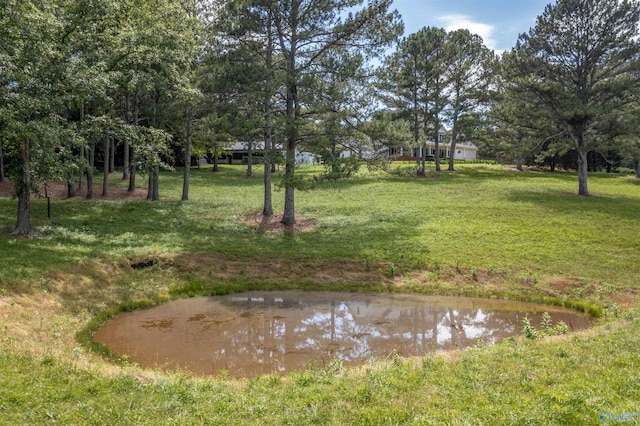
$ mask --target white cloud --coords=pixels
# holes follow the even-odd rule
[[[467,15],[457,14],[451,14],[438,17],[438,21],[440,21],[447,32],[459,29],[467,29],[472,33],[481,36],[486,46],[495,51],[500,51],[497,47],[497,42],[493,35],[495,28],[494,26],[478,22],[473,21],[471,17]]]

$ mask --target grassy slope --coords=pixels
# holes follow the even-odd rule
[[[637,179],[616,175],[591,175],[591,198],[575,197],[576,175],[560,173],[514,173],[487,166],[461,166],[459,171],[424,179],[360,176],[297,195],[298,214],[321,221],[315,231],[295,234],[261,233],[237,220],[248,212],[260,210],[262,191],[260,178],[241,178],[242,169],[226,168],[222,174],[194,171],[190,203],[170,201],[157,202],[53,201],[53,222],[45,221],[46,203],[34,201],[34,223],[45,237],[26,240],[1,237],[0,301],[5,314],[0,335],[0,423],[13,424],[57,421],[95,423],[232,423],[441,424],[599,424],[598,413],[640,412],[640,367],[638,310],[583,336],[544,342],[508,342],[488,350],[474,350],[455,356],[453,361],[430,356],[412,363],[402,359],[374,365],[362,370],[339,368],[236,383],[159,374],[150,381],[134,379],[139,370],[125,366],[108,373],[93,370],[80,360],[100,361],[70,340],[95,312],[128,299],[165,292],[193,274],[167,266],[164,270],[129,271],[128,259],[214,253],[222,263],[251,262],[284,263],[289,258],[312,265],[350,262],[374,267],[392,285],[434,292],[492,294],[516,294],[523,297],[558,296],[609,305],[636,306],[640,271],[640,186]],[[15,201],[0,199],[0,231],[6,235],[15,217]],[[182,184],[178,175],[165,174],[160,182],[161,194],[178,200]],[[56,274],[75,274],[96,280],[84,285],[55,283]],[[36,323],[38,309],[50,318],[35,335],[19,331],[21,324]],[[230,280],[241,285],[257,285],[261,274],[244,277],[244,268]],[[314,276],[298,271],[300,282],[313,282]],[[56,341],[66,339],[67,343],[56,350]],[[275,201],[281,202],[282,192],[275,192]],[[45,309],[39,300],[50,300]]]

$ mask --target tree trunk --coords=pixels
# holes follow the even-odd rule
[[[30,171],[30,143],[28,139],[22,140],[21,149],[22,171],[21,181],[19,184],[17,221],[16,225],[10,234],[15,235],[31,235],[33,232],[30,220],[30,200],[31,196],[30,191],[31,186]]]
[[[434,134],[435,148],[434,158],[435,162],[435,168],[437,172],[441,171],[440,147],[439,134],[439,123],[436,124],[436,129]]]
[[[110,155],[110,151],[111,139],[108,131],[106,132],[104,143],[104,153],[103,176],[103,182],[102,197],[108,197],[108,183],[109,171]]]
[[[271,85],[271,71],[273,64],[272,55],[274,47],[272,33],[272,22],[269,18],[267,29],[267,45],[265,57],[265,62],[267,70],[266,87],[269,88],[265,91],[264,106],[265,117],[264,128],[264,195],[263,216],[269,216],[273,215],[272,198],[271,167],[273,163],[272,153],[273,143],[272,139],[273,131],[273,119],[272,114],[273,110],[272,105],[270,89]]]
[[[253,142],[248,142],[248,148],[247,167],[247,171],[246,173],[247,177],[253,176],[252,175],[252,154]]]
[[[115,153],[116,155],[115,146],[115,141],[113,136],[111,134],[110,139],[110,146],[109,167],[109,173],[113,173],[115,170]]]
[[[147,189],[147,194],[146,198],[149,200],[152,200],[153,194],[153,190],[154,186],[153,181],[153,175],[154,171],[150,166],[149,168],[148,174]]]
[[[284,225],[292,225],[296,223],[295,216],[295,190],[293,181],[295,170],[295,152],[297,140],[298,113],[297,90],[297,83],[294,81],[287,82],[286,101],[286,116],[287,134],[285,168],[285,196],[283,217],[281,221]],[[291,76],[295,76],[297,72],[296,67],[296,54],[295,50],[296,42],[295,37],[291,41],[291,51],[287,63],[287,73]]]
[[[95,148],[96,147],[92,146],[86,154],[88,158],[87,161],[88,165],[86,170],[87,180],[87,190],[86,199],[93,199],[93,170],[95,154]]]
[[[131,124],[137,128],[139,120],[140,106],[140,99],[138,93],[134,97],[134,102],[133,109],[132,120]],[[136,185],[136,167],[135,163],[131,163],[129,169],[129,181],[128,192],[134,192]],[[135,158],[135,151],[134,147],[129,147],[130,154],[130,158],[133,159]]]
[[[67,198],[72,198],[76,196],[76,192],[73,183],[73,174],[69,172],[67,180]]]
[[[217,146],[214,147],[213,160],[213,165],[212,172],[218,172],[219,170],[219,165],[218,152],[219,150]]]
[[[270,135],[266,136],[265,134],[265,153],[264,157],[265,161],[264,166],[264,195],[263,216],[270,216],[273,214],[272,199],[271,169],[271,146],[272,144]]]
[[[295,164],[295,137],[290,136],[287,144],[285,174],[285,178],[287,181],[285,188],[285,201],[283,217],[281,222],[286,225],[292,225],[296,223],[295,216],[295,196],[294,187],[291,182],[294,178]]]
[[[587,181],[588,175],[588,151],[582,150],[578,150],[578,172],[579,188],[578,195],[583,196],[589,196]]]
[[[32,235],[33,231],[31,227],[30,218],[30,190],[22,188],[18,195],[18,206],[17,223],[13,230],[12,229],[11,235]]]
[[[83,177],[84,171],[81,167],[78,177],[78,188],[80,191],[83,187]],[[84,103],[82,103],[80,109],[80,118],[79,120],[81,128],[83,126],[85,113],[84,107]],[[84,145],[80,147],[79,153],[79,157],[80,161],[84,164],[85,160],[85,147]]]
[[[155,166],[154,170],[153,189],[152,197],[152,201],[158,201],[159,199],[159,167]]]
[[[454,165],[455,149],[457,141],[458,134],[457,121],[457,117],[454,117],[452,129],[449,160],[448,161],[448,171],[455,171]]]
[[[128,141],[124,141],[123,144],[123,173],[122,180],[124,181],[129,179],[129,165],[130,147]]]
[[[523,159],[519,157],[518,159],[517,157],[517,167],[516,165],[517,170],[522,172],[523,170]]]
[[[636,177],[639,178],[640,178],[640,160],[638,160],[637,166]]]
[[[181,201],[188,201],[189,197],[190,170],[191,166],[192,137],[192,127],[193,119],[191,111],[191,108],[189,108],[187,113],[186,128],[185,153],[184,164],[183,187]]]
[[[133,192],[135,191],[136,177],[136,168],[135,164],[131,164],[130,167],[129,181],[128,192]]]
[[[159,201],[159,185],[158,181],[159,171],[159,167],[157,166],[150,167],[149,168],[148,190],[146,198],[152,201]]]
[[[418,108],[417,93],[415,90],[413,93],[414,100],[413,98],[414,103],[413,107],[414,121],[414,144],[416,148],[419,147],[419,141],[420,137],[419,130],[419,125],[418,121],[419,119],[418,112]],[[417,175],[422,176],[426,174],[426,170],[421,165],[420,160],[420,156],[416,154],[416,159]]]
[[[47,201],[47,216],[48,220],[51,220],[51,200],[48,191],[48,184],[49,183],[45,182],[44,187],[45,197]]]
[[[130,160],[129,142],[125,140],[123,143],[123,173],[122,180],[129,180],[129,158]],[[133,108],[131,104],[131,94],[127,91],[125,95],[126,107],[126,114],[127,124],[135,126],[134,119]]]
[[[4,181],[5,179],[4,162],[2,146],[0,143],[0,182]]]
[[[84,171],[81,167],[78,177],[78,189],[80,190],[84,187],[84,183],[83,179]],[[79,152],[79,158],[83,163],[86,161],[85,152],[85,147],[81,145]]]

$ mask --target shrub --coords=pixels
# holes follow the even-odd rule
[[[541,321],[541,329],[539,330],[532,326],[529,318],[525,317],[522,322],[523,324],[523,334],[526,338],[535,339],[555,335],[565,335],[569,330],[568,325],[562,321],[559,322],[553,327],[550,314],[544,311]]]

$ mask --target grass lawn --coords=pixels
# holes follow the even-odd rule
[[[314,225],[295,233],[261,230],[253,217],[262,210],[262,176],[244,177],[242,167],[223,166],[221,172],[193,170],[189,202],[179,202],[182,186],[181,173],[163,173],[160,180],[161,202],[101,199],[99,191],[93,200],[52,200],[52,218],[48,221],[46,200],[33,200],[32,220],[39,237],[26,239],[7,236],[15,222],[16,200],[0,198],[0,424],[384,424],[600,424],[606,421],[640,425],[640,179],[620,174],[590,174],[590,198],[577,197],[577,177],[574,173],[515,172],[488,165],[459,165],[456,172],[431,173],[424,179],[405,174],[360,173],[349,180],[319,183],[313,190],[296,193],[296,215]],[[511,338],[497,345],[411,359],[392,357],[357,368],[339,364],[278,376],[239,380],[146,370],[123,359],[110,359],[88,344],[92,328],[112,313],[188,295],[275,288],[416,292],[438,294],[514,298],[572,306],[601,316],[597,326],[579,334],[535,340]],[[274,209],[282,210],[283,190],[274,189]],[[309,166],[298,171],[302,175],[316,175],[322,169]],[[111,185],[123,185],[115,173]]]

